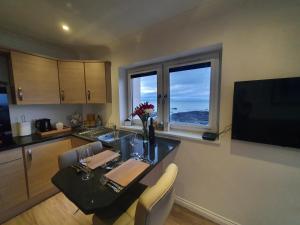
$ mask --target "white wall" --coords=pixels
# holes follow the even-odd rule
[[[50,56],[56,58],[73,58],[77,59],[78,58],[77,54],[74,50],[69,47],[65,46],[59,46],[54,44],[48,43],[35,39],[31,37],[20,35],[1,29],[0,30],[0,48],[4,48],[17,50],[41,55]]]
[[[300,74],[300,46],[299,42],[300,32],[300,1],[257,1],[233,0],[229,1],[217,0],[213,1],[203,0],[202,5],[180,16],[158,24],[133,36],[126,37],[121,45],[114,46],[112,50],[112,69],[113,99],[111,120],[119,122],[119,106],[124,103],[119,101],[119,90],[125,87],[119,86],[118,77],[120,67],[139,62],[208,46],[218,43],[223,44],[220,120],[221,129],[231,123],[233,84],[235,80],[246,80],[296,76]],[[221,139],[220,145],[213,145],[197,142],[182,140],[176,159],[180,171],[176,185],[177,195],[187,201],[200,210],[206,209],[235,222],[246,225],[291,225],[300,224],[300,151],[293,149],[243,142],[231,141],[230,135],[226,134]]]

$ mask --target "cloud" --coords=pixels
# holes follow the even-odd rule
[[[170,92],[171,98],[178,100],[190,100],[197,99],[208,100],[210,95],[210,68],[202,68],[200,69],[190,70],[186,71],[174,72],[170,73]],[[141,78],[141,95],[145,98],[155,98],[157,95],[157,81],[156,76],[149,76]]]

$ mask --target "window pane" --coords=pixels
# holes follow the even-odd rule
[[[198,64],[189,66],[185,66],[178,68],[172,68],[169,70],[170,78],[170,123],[184,123],[203,126],[207,126],[209,121],[209,112],[210,92],[211,68],[210,63],[206,63],[202,64]]]
[[[132,77],[132,88],[132,107],[133,105],[132,111],[141,103],[146,101],[154,105],[154,118],[157,114],[157,74],[153,75],[141,76],[136,75]],[[133,117],[138,119],[138,116]]]

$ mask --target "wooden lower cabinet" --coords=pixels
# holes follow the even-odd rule
[[[24,164],[22,154],[22,148],[18,148],[1,152],[0,153],[0,216],[8,210],[18,205],[27,200],[27,194],[25,174],[24,168]]]
[[[72,137],[71,138],[72,148],[75,148],[86,144],[90,143],[90,141],[84,140],[80,138]]]
[[[25,147],[25,158],[28,182],[29,196],[31,198],[54,188],[54,186],[51,182],[52,177],[58,170],[58,156],[64,152],[70,150],[72,147],[70,138],[67,139],[50,141],[28,146]]]

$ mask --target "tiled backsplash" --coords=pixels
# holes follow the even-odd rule
[[[66,125],[70,125],[69,118],[74,112],[82,113],[85,119],[86,114],[91,113],[100,114],[102,118],[104,123],[106,123],[107,117],[105,113],[105,105],[95,104],[87,105],[83,104],[70,104],[58,105],[52,104],[54,105],[10,105],[9,107],[10,113],[10,117],[12,128],[13,135],[16,136],[18,135],[17,122],[21,122],[21,118],[24,114],[26,121],[32,121],[32,132],[35,132],[34,122],[36,119],[47,118],[51,119],[51,124],[55,125],[54,124],[58,122],[62,122]]]
[[[25,116],[26,121],[33,121],[37,119],[46,118],[47,118],[51,119],[51,123],[54,124],[58,122],[62,122],[67,125],[69,125],[69,121],[68,117],[74,113],[75,112],[83,113],[82,112],[83,105],[10,105],[9,108],[10,112],[10,116],[12,128],[13,135],[16,136],[18,135],[17,130],[17,122],[21,122],[21,116]],[[34,126],[32,123],[32,131],[35,131]]]

